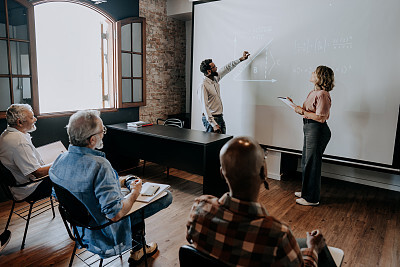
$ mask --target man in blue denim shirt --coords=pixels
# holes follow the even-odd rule
[[[84,204],[98,224],[103,224],[111,220],[116,222],[101,230],[95,231],[86,230],[82,241],[88,245],[88,250],[104,258],[116,255],[132,247],[131,223],[135,224],[141,221],[140,216],[131,216],[120,221],[129,211],[139,195],[141,188],[141,183],[140,179],[131,184],[129,193],[125,198],[121,191],[121,185],[124,181],[120,179],[103,152],[95,150],[103,147],[102,140],[106,130],[99,115],[100,111],[90,110],[79,111],[71,116],[67,128],[70,144],[67,152],[59,156],[49,171],[50,180],[68,190]],[[146,218],[169,206],[172,201],[172,194],[168,191],[166,196],[155,202],[151,203],[144,208],[144,213]],[[135,251],[131,251],[130,262],[140,262],[143,258],[143,249],[139,248]],[[157,244],[153,242],[146,246],[147,255],[153,255],[157,250]]]

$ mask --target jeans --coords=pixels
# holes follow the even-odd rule
[[[226,134],[226,127],[225,122],[222,115],[218,115],[220,116],[214,116],[214,119],[221,129],[221,133],[224,134]],[[208,122],[205,116],[203,116],[202,119],[203,124],[206,130],[206,132],[214,132],[212,125]]]
[[[145,219],[155,214],[159,211],[166,208],[171,204],[173,199],[172,195],[170,191],[166,190],[167,194],[167,195],[149,204],[143,209],[144,213],[144,217]],[[133,251],[137,251],[141,249],[142,247],[141,240],[141,236],[140,232],[144,229],[143,228],[139,228],[133,227],[137,229],[135,229],[135,233],[132,233],[132,237],[136,242],[137,246],[133,249]],[[133,225],[137,225],[141,223],[142,221],[142,213],[141,211],[133,213],[130,217],[132,226]]]
[[[309,122],[304,124],[303,128],[304,134],[304,140],[302,156],[302,197],[309,202],[316,203],[320,201],[321,174],[322,156],[331,137],[331,132],[326,122],[325,123]]]
[[[147,218],[168,207],[172,202],[173,197],[170,191],[166,190],[167,194],[163,197],[151,203],[144,207],[144,218]],[[135,212],[130,216],[131,220],[131,224],[135,225],[136,224],[140,223],[142,220],[141,216],[141,212]],[[160,221],[160,225],[162,224]]]

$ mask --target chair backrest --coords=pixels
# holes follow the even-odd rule
[[[179,252],[179,256],[180,266],[183,267],[201,267],[205,266],[210,267],[226,267],[227,265],[208,255],[204,253],[189,245],[185,245],[180,248]]]
[[[94,220],[84,204],[73,195],[73,194],[63,187],[57,184],[53,183],[53,187],[55,191],[59,204],[60,212],[63,218],[73,225],[87,228],[90,227],[89,223]]]
[[[163,121],[163,125],[166,126],[171,126],[181,128],[183,128],[184,124],[184,121],[181,120],[176,118],[170,118],[165,120],[161,119],[157,119],[157,123],[158,125],[160,121]]]
[[[0,183],[1,183],[8,186],[14,186],[16,185],[16,181],[13,175],[10,170],[8,170],[0,161]]]
[[[16,185],[16,181],[12,173],[0,162],[0,186],[1,190],[5,193],[6,197],[10,200],[14,200],[13,196],[9,188],[9,186],[14,186]]]

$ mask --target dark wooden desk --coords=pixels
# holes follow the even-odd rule
[[[203,177],[203,193],[219,196],[228,191],[226,183],[220,176],[219,152],[223,145],[232,138],[232,136],[212,133],[206,133],[202,131],[157,125],[139,128],[127,127],[126,123],[107,125],[108,130],[107,137],[105,141],[105,148],[109,151],[119,152],[123,150],[125,155],[128,150],[129,155],[142,159],[204,176]]]

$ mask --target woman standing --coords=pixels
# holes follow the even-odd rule
[[[295,192],[296,197],[300,197],[295,202],[302,205],[318,205],[320,200],[321,172],[322,156],[331,137],[331,132],[327,124],[330,113],[331,101],[330,92],[334,86],[334,73],[331,68],[324,66],[318,66],[311,76],[310,81],[314,84],[314,88],[308,95],[302,107],[296,105],[295,112],[303,116],[303,124],[304,140],[302,156],[302,192]]]

